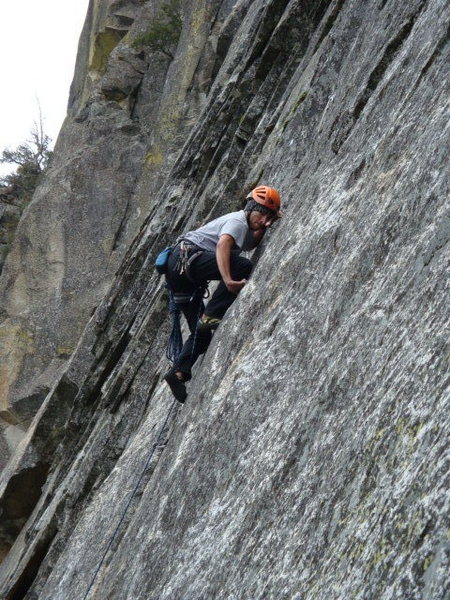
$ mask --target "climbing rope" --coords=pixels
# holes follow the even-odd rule
[[[169,296],[169,310],[172,326],[172,330],[169,339],[166,351],[166,357],[173,363],[179,355],[181,351],[183,343],[182,338],[181,325],[180,310],[175,301],[173,293],[169,286],[166,284]]]
[[[174,364],[181,352],[183,346],[183,342],[181,328],[181,312],[179,306],[175,301],[175,296],[167,282],[165,286],[168,291],[169,314],[170,313],[172,328],[166,351],[166,357]],[[209,293],[207,285],[200,285],[191,296],[189,300],[190,303],[198,303],[198,313],[196,319],[191,357],[193,356],[197,340],[197,335],[198,323],[204,308],[202,299],[209,297]]]
[[[202,286],[198,288],[195,293],[191,300],[192,302],[198,294],[198,299],[199,309],[196,318],[195,328],[192,347],[191,356],[191,360],[194,356],[194,351],[195,351],[198,334],[198,329],[199,321],[204,309],[204,306],[202,300],[205,296],[205,292],[206,288]]]
[[[110,549],[115,538],[121,526],[137,490],[147,470],[155,451],[159,444],[159,439],[168,423],[170,418],[170,416],[177,401],[174,399],[163,425],[158,434],[156,441],[153,445],[144,467],[138,480],[133,490],[117,525],[111,537],[101,560],[93,576],[89,586],[83,598],[83,600],[87,599],[90,592],[100,570]]]

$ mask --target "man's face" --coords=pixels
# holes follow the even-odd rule
[[[257,211],[252,211],[249,216],[249,226],[252,231],[264,230],[271,226],[276,219],[275,215],[269,214],[263,214]]]

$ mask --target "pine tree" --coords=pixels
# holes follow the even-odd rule
[[[20,145],[14,150],[8,149],[4,149],[0,158],[0,163],[6,163],[16,165],[16,170],[0,178],[0,185],[9,188],[9,194],[13,196],[18,200],[20,204],[26,204],[31,198],[42,175],[48,166],[52,153],[49,149],[51,143],[51,139],[48,135],[44,133],[41,113],[38,122],[35,122],[30,134],[30,139]]]

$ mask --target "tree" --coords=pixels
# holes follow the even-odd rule
[[[51,139],[48,135],[44,133],[42,116],[39,110],[39,121],[34,123],[33,127],[30,133],[30,139],[20,145],[14,150],[8,149],[4,149],[0,158],[0,163],[9,163],[17,166],[15,171],[0,178],[0,185],[9,188],[9,193],[19,200],[20,203],[27,203],[31,198],[36,188],[40,178],[47,168],[52,154],[50,150]]]
[[[161,6],[161,15],[157,20],[153,22],[149,30],[144,34],[134,40],[133,46],[137,47],[142,46],[147,46],[153,51],[157,51],[161,52],[173,60],[172,48],[178,43],[182,28],[182,20],[180,12],[180,0],[169,0]]]

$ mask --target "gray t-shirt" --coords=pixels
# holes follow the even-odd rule
[[[252,233],[249,228],[245,214],[243,210],[226,214],[193,231],[189,232],[182,236],[182,239],[187,239],[201,248],[210,251],[215,251],[218,242],[221,235],[228,234],[232,236],[235,242],[232,251],[237,253],[244,251],[251,250],[254,246],[254,239]]]

